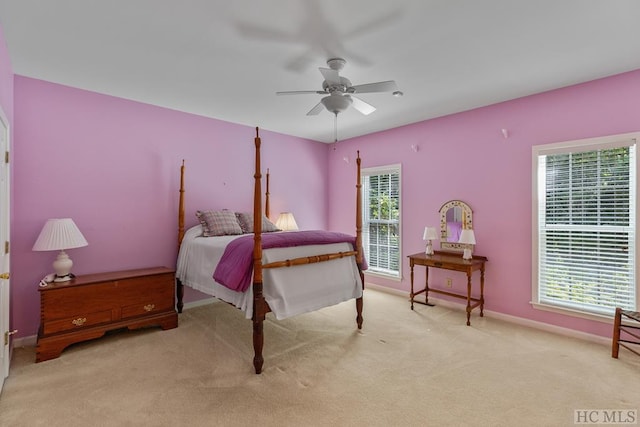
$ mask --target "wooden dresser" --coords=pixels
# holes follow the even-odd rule
[[[175,307],[175,279],[174,270],[162,267],[102,273],[79,276],[70,281],[49,283],[47,287],[40,287],[41,315],[36,354],[36,363],[59,357],[62,351],[70,344],[100,337],[107,331],[126,327],[130,329],[156,325],[165,330],[177,327],[178,322]]]

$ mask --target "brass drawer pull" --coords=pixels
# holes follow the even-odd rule
[[[153,304],[148,304],[143,307],[145,311],[149,312],[153,310],[155,307],[155,305]]]
[[[87,319],[85,318],[80,318],[72,320],[72,324],[74,324],[76,326],[81,326],[85,323]]]

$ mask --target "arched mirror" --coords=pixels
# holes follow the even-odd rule
[[[472,216],[472,211],[469,205],[459,200],[452,200],[445,203],[440,209],[440,246],[442,250],[464,251],[466,245],[458,243],[461,231],[464,229],[473,229]]]

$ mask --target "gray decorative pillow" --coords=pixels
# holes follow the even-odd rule
[[[244,233],[253,233],[253,214],[246,212],[241,213],[236,211],[236,217],[241,228]],[[263,215],[262,222],[262,232],[273,232],[280,231],[267,217]]]
[[[232,235],[243,234],[242,228],[241,228],[233,211],[226,210],[216,211],[206,210],[208,211],[197,211],[196,215],[202,226],[204,237],[218,236],[223,235]]]

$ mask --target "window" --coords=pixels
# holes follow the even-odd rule
[[[368,265],[368,273],[377,273],[399,278],[400,274],[401,259],[400,248],[400,165],[394,165],[383,167],[362,169],[363,185],[363,243],[365,255]]]
[[[638,305],[638,292],[636,282],[636,139],[640,134],[623,135],[533,147],[534,202],[533,207],[533,305],[538,308],[586,316],[612,316],[616,306],[635,311]]]

